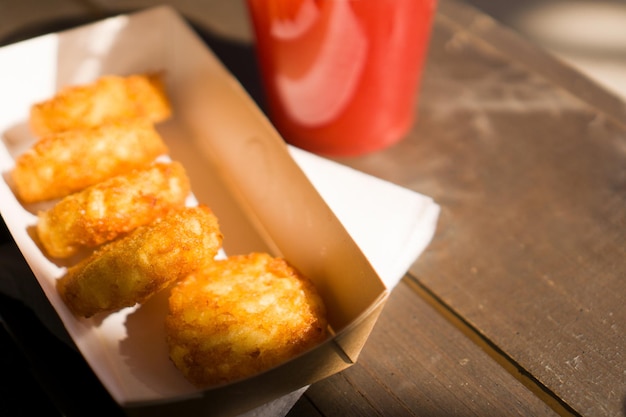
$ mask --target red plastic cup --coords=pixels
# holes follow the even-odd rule
[[[257,53],[271,121],[287,142],[315,153],[331,156],[355,156],[383,149],[401,140],[414,123],[419,84],[436,5],[436,0],[246,0],[255,34]]]

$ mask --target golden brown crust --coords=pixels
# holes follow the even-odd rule
[[[158,156],[166,154],[168,150],[162,139],[151,123],[143,120],[128,121],[111,123],[82,130],[74,130],[48,136],[43,138],[18,158],[12,174],[18,196],[24,203],[30,203],[59,198],[111,177],[128,172],[129,170],[149,166]]]
[[[178,283],[172,290],[169,300],[169,312],[166,318],[166,331],[171,360],[189,381],[200,387],[229,382],[256,374],[288,360],[323,341],[326,337],[327,324],[324,305],[313,284],[280,258],[274,258],[267,254],[256,253],[245,256],[233,256],[225,260],[216,261]]]
[[[90,84],[70,86],[63,89],[50,99],[33,105],[31,108],[29,121],[31,129],[36,136],[40,137],[59,132],[68,130],[88,128],[102,124],[124,119],[143,118],[155,123],[165,120],[171,115],[171,107],[165,93],[161,77],[157,74],[138,74],[125,77],[112,75],[102,77]]]
[[[96,248],[89,257],[71,267],[57,283],[59,295],[73,315],[87,318],[143,303],[158,292],[172,286],[165,326],[170,358],[188,380],[199,387],[230,382],[257,374],[291,359],[325,340],[328,326],[324,304],[313,283],[281,259],[260,252],[214,261],[223,240],[217,219],[207,206],[183,207],[190,190],[189,179],[180,163],[155,163],[155,159],[169,151],[152,125],[169,117],[171,110],[159,77],[137,75],[128,77],[106,76],[89,85],[69,87],[48,100],[31,106],[30,122],[33,132],[40,137],[34,146],[17,160],[13,175],[16,194],[25,203],[63,198],[49,210],[38,214],[37,233],[49,256],[65,258],[73,255],[80,247]]]
[[[57,288],[62,298],[71,311],[77,316],[88,317],[101,312],[111,312],[143,302],[159,291],[212,261],[221,247],[222,238],[217,219],[210,209],[204,206],[176,210],[146,226],[140,226],[128,235],[99,248],[87,259],[68,269],[67,274],[57,282]]]
[[[114,177],[96,184],[64,198],[51,209],[38,214],[37,232],[40,240],[48,255],[59,258],[66,258],[72,256],[82,247],[95,247],[129,232],[162,216],[171,209],[183,207],[190,192],[189,180],[182,165],[178,162],[157,163],[146,169],[134,170],[127,174]]]

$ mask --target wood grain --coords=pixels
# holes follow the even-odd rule
[[[343,372],[310,387],[300,402],[313,403],[315,411],[304,414],[300,403],[289,416],[310,416],[318,415],[333,416],[353,415],[366,416],[520,416],[552,416],[557,415],[548,406],[526,388],[409,287],[406,282],[401,282],[392,293],[387,305],[357,363]]]
[[[443,207],[437,235],[425,254],[413,266],[410,272],[446,306],[535,378],[538,384],[574,411],[585,416],[623,416],[626,399],[626,344],[624,296],[626,292],[626,132],[621,107],[608,111],[610,97],[591,83],[580,83],[581,76],[540,52],[533,61],[532,48],[526,47],[522,61],[514,58],[519,41],[506,43],[515,36],[478,14],[451,1],[443,1],[436,24],[420,97],[419,120],[404,142],[386,151],[365,157],[339,160],[353,167],[434,197]],[[571,90],[582,85],[586,91]]]

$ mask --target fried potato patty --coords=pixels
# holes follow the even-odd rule
[[[82,130],[74,130],[48,136],[36,142],[34,146],[18,157],[12,175],[18,197],[25,203],[31,203],[63,197],[93,184],[136,168],[148,167],[155,158],[169,152],[161,137],[150,122],[139,120],[112,123]]]
[[[49,210],[38,213],[38,222],[36,228],[39,238],[46,252],[52,257],[65,258],[72,256],[82,247],[95,247],[112,240],[162,216],[171,209],[183,207],[190,192],[190,183],[183,166],[178,162],[157,163],[146,169],[134,170],[127,174],[117,176],[93,185],[79,192],[67,196]]]
[[[221,247],[222,237],[217,218],[207,206],[198,206],[172,211],[165,216],[147,225],[139,227],[128,235],[105,245],[98,249],[89,257],[67,270],[67,274],[57,281],[57,288],[62,298],[71,311],[77,316],[88,317],[101,312],[111,312],[140,303],[144,302],[157,292],[207,264],[212,262]]]
[[[283,259],[274,258],[267,254],[254,253],[246,256],[234,256],[212,263],[181,281],[173,288],[169,300],[169,310],[166,319],[166,334],[171,360],[189,381],[199,387],[203,387],[232,381],[259,373],[283,362],[323,341],[326,337],[327,324],[325,307],[312,282],[300,274]]]
[[[31,129],[35,135],[39,137],[58,132],[69,130],[86,128],[123,119],[144,118],[155,123],[165,120],[171,115],[171,107],[165,92],[161,77],[155,74],[151,75],[138,74],[125,77],[111,75],[101,77],[93,83],[66,87],[49,99],[31,106],[29,121]]]

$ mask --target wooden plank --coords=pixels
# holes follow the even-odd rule
[[[290,417],[322,417],[323,415],[317,410],[312,402],[306,396],[302,396],[296,403],[289,412],[287,416]]]
[[[475,43],[483,40],[492,48],[497,49],[499,53],[511,60],[528,67],[530,71],[540,74],[554,84],[566,89],[569,94],[579,97],[584,102],[593,103],[594,108],[603,112],[618,121],[626,122],[626,104],[619,95],[607,89],[569,65],[559,62],[555,63],[554,55],[521,37],[518,33],[496,22],[493,18],[470,7],[454,1],[446,0],[439,3],[440,18],[445,20],[446,24],[455,26],[461,31],[471,35]],[[520,7],[524,8],[528,4],[524,4]]]
[[[359,415],[404,416],[444,415],[449,416],[491,415],[506,416],[552,416],[557,415],[547,405],[527,389],[408,286],[406,282],[401,282],[393,292],[376,326],[357,363],[343,372],[310,387],[301,401],[310,401],[321,414],[327,416]],[[290,415],[301,415],[294,409]]]
[[[446,0],[435,27],[421,95],[418,123],[405,141],[386,151],[365,157],[339,160],[345,164],[431,196],[443,206],[435,241],[410,271],[418,280],[479,334],[491,340],[498,349],[536,378],[539,386],[583,416],[623,415],[626,398],[626,343],[624,298],[626,269],[626,129],[624,122],[589,100],[596,97],[606,105],[607,97],[601,93],[571,94],[567,88],[576,88],[576,79],[557,84],[557,77],[545,77],[543,71],[535,70],[531,54],[523,54],[524,62],[515,60],[515,42],[507,49],[495,23],[486,32],[467,27],[474,20],[466,16],[457,20],[446,6],[456,4]],[[539,70],[547,65],[544,55],[537,63]],[[569,72],[552,70],[551,74],[566,76]],[[549,66],[559,67],[560,63],[553,59]]]

